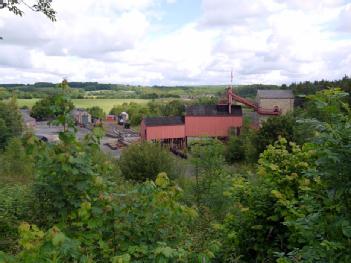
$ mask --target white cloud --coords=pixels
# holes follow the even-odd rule
[[[231,69],[235,69],[235,83],[278,83],[328,78],[335,79],[347,74],[351,74],[351,5],[341,0],[254,0],[250,1],[228,0],[202,0],[201,16],[169,32],[162,29],[167,18],[160,9],[162,2],[174,5],[179,3],[175,0],[106,0],[102,1],[90,0],[55,0],[55,8],[58,13],[58,22],[52,23],[42,15],[29,12],[22,18],[6,13],[0,17],[0,31],[4,39],[0,44],[0,72],[3,82],[59,81],[63,76],[75,81],[94,81],[118,83],[179,85],[184,84],[211,84],[228,82]]]
[[[342,31],[347,33],[351,33],[351,4],[348,4],[341,10],[339,15],[338,26],[337,24],[338,29]]]

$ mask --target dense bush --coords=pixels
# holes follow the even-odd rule
[[[279,116],[269,118],[263,122],[262,127],[258,131],[256,136],[254,139],[254,144],[257,148],[257,153],[261,153],[265,150],[267,146],[272,144],[277,141],[279,137],[283,137],[290,142],[294,142],[298,139],[295,135],[296,120],[292,114],[285,115]]]
[[[97,106],[93,106],[95,107],[88,108],[88,112],[91,114],[92,118],[97,119],[103,119],[105,118],[105,114],[102,108],[101,108]]]
[[[198,207],[207,207],[217,211],[217,215],[222,210],[223,202],[222,194],[223,190],[222,185],[225,174],[224,167],[224,145],[220,141],[209,139],[207,140],[201,140],[196,142],[191,145],[191,161],[194,166],[194,172],[195,180],[193,192],[194,200]]]
[[[46,120],[50,119],[54,117],[53,114],[51,107],[53,103],[53,97],[47,97],[36,102],[33,106],[31,110],[31,116],[37,120],[40,121]]]
[[[6,103],[0,101],[0,150],[4,149],[4,148],[7,144],[10,138],[15,137],[17,137],[21,135],[23,130],[23,123],[22,116],[17,106],[15,98]]]
[[[4,251],[14,253],[18,252],[19,248],[18,243],[18,233],[17,229],[19,225],[22,221],[26,221],[31,219],[32,213],[31,207],[33,199],[31,197],[31,189],[30,185],[26,186],[25,185],[7,184],[2,183],[0,187],[0,238],[0,251]],[[1,261],[1,257],[0,255],[0,263]]]
[[[341,99],[345,95],[339,90],[327,90],[316,94],[310,98],[320,112],[321,121],[317,119],[303,120],[317,131],[314,137],[310,143],[306,143],[301,147],[282,139],[274,146],[269,146],[260,157],[258,171],[259,178],[253,177],[239,177],[234,180],[232,190],[225,193],[233,201],[233,208],[220,228],[223,234],[221,259],[239,262],[255,262],[259,261],[287,263],[298,262],[349,262],[351,258],[350,249],[350,206],[351,202],[349,187],[350,167],[348,159],[351,152],[350,111],[348,107]]]
[[[288,227],[284,225],[284,221],[291,220],[296,218],[293,208],[299,200],[299,195],[308,189],[314,183],[303,173],[308,169],[312,168],[314,157],[314,151],[307,148],[301,148],[295,144],[290,143],[289,150],[286,139],[281,139],[273,146],[269,146],[267,150],[261,155],[259,162],[258,173],[260,178],[248,180],[244,177],[234,178],[231,190],[227,192],[227,196],[232,199],[233,205],[232,211],[225,220],[223,231],[225,235],[223,238],[224,250],[224,258],[229,259],[232,257],[241,259],[241,262],[257,262],[257,260],[264,262],[274,262],[274,253],[280,251],[288,252],[289,246],[289,240],[293,234]]]
[[[234,163],[238,161],[241,161],[245,159],[245,153],[244,142],[242,138],[242,137],[237,136],[234,135],[230,136],[226,149],[225,155],[226,161],[230,163]]]
[[[176,169],[175,165],[174,160],[169,152],[165,149],[160,146],[161,145],[145,142],[144,143],[132,145],[123,151],[119,163],[122,175],[127,179],[142,182],[148,179],[154,180],[159,172],[166,172],[172,179],[176,174]]]
[[[351,216],[350,173],[351,169],[349,159],[351,152],[351,135],[350,128],[351,120],[350,107],[342,101],[348,95],[337,89],[333,89],[320,92],[310,98],[317,108],[321,113],[322,120],[315,119],[305,120],[312,128],[316,130],[316,134],[312,144],[317,155],[316,169],[306,173],[309,179],[314,179],[319,182],[318,187],[310,187],[310,190],[303,195],[299,203],[299,206],[295,206],[295,213],[299,215],[298,220],[288,220],[286,224],[294,231],[294,238],[300,242],[292,248],[290,253],[285,253],[285,259],[280,262],[292,262],[298,258],[302,262],[350,262],[351,258],[350,248],[351,230]]]
[[[0,156],[0,182],[4,183],[5,182],[28,183],[33,179],[34,167],[33,158],[32,153],[28,152],[22,142],[19,138],[12,138],[8,143],[4,151]]]
[[[44,98],[35,103],[31,110],[31,116],[37,120],[40,121],[51,120],[55,118],[60,115],[60,112],[57,112],[60,107],[61,106],[59,106],[55,108],[55,105],[58,105],[59,101],[56,100],[63,100],[63,98],[59,96],[61,95],[56,95],[50,97]],[[71,100],[67,106],[71,111],[74,107],[74,106]]]
[[[255,141],[257,137],[257,131],[251,128],[248,124],[244,124],[244,126],[242,127],[240,136],[232,135],[230,137],[226,147],[225,154],[226,161],[231,164],[233,164],[237,162],[244,161],[247,163],[256,163],[258,156],[258,151],[256,146]]]

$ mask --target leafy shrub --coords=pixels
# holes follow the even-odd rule
[[[1,238],[0,243],[0,251],[5,251],[15,253],[18,251],[18,233],[17,229],[20,222],[25,221],[31,219],[31,204],[32,200],[31,193],[31,187],[23,185],[16,185],[2,184],[0,188],[0,234]],[[0,261],[1,263],[1,256]]]
[[[297,212],[295,206],[299,200],[299,196],[304,194],[315,182],[307,178],[304,173],[309,169],[313,170],[314,156],[315,152],[307,147],[301,148],[295,144],[291,143],[289,148],[285,139],[281,139],[273,146],[269,146],[260,157],[258,170],[259,178],[252,178],[248,180],[244,177],[238,177],[233,180],[232,189],[225,194],[232,199],[233,204],[232,211],[225,220],[223,231],[225,235],[223,239],[224,248],[223,249],[224,256],[227,260],[240,258],[241,262],[257,262],[257,260],[267,262],[274,262],[275,252],[288,251],[292,241],[291,237],[293,233],[284,223],[289,220],[293,220],[297,218]]]
[[[37,120],[40,121],[47,120],[53,118],[53,113],[51,109],[51,107],[53,103],[53,97],[47,97],[36,102],[33,106],[31,110],[31,116]]]
[[[108,161],[101,163],[95,157],[100,150],[94,135],[82,141],[77,141],[70,132],[60,133],[61,142],[57,144],[42,145],[41,151],[37,163],[37,177],[33,187],[34,194],[38,200],[36,210],[38,213],[38,219],[41,224],[51,224],[67,218],[70,213],[79,208],[82,202],[86,201],[98,196],[104,179],[99,175],[103,174],[108,175],[111,170],[111,167]]]
[[[229,139],[226,150],[225,155],[226,161],[230,163],[234,163],[238,161],[241,161],[245,159],[245,155],[244,142],[239,136],[231,136]]]
[[[297,138],[295,137],[295,133],[296,119],[290,114],[286,115],[278,116],[268,118],[262,125],[254,139],[254,144],[257,148],[258,154],[262,153],[268,145],[274,144],[274,142],[278,140],[279,137],[283,137],[290,142],[296,142]]]
[[[6,103],[0,102],[0,150],[4,149],[8,142],[10,138],[20,136],[23,130],[22,118],[21,114],[18,109],[15,98],[14,100],[13,98],[10,102]]]
[[[154,180],[159,172],[166,172],[172,179],[176,175],[175,172],[174,160],[173,159],[169,152],[158,144],[144,142],[144,143],[132,145],[123,151],[119,163],[122,174],[126,179],[131,180],[142,182],[148,179]]]
[[[90,114],[91,114],[92,118],[97,119],[103,119],[105,118],[105,114],[102,108],[98,107],[99,106],[95,106],[87,109]]]
[[[69,110],[69,113],[74,107],[73,103],[60,95],[61,94],[57,94],[57,95],[48,97],[40,100],[36,102],[33,106],[31,110],[31,116],[37,120],[40,121],[51,120],[58,117],[62,113],[58,111],[60,111],[62,105],[66,104],[66,108],[67,106]]]
[[[26,151],[25,147],[22,143],[21,139],[17,138],[12,138],[9,142],[4,151],[0,156],[0,164],[1,162],[0,171],[0,180],[3,182],[8,182],[27,183],[32,180],[33,175],[34,171],[33,163],[34,159],[33,159],[31,154]]]
[[[350,182],[350,174],[351,168],[349,158],[351,151],[351,135],[350,128],[351,120],[350,107],[343,101],[348,94],[343,93],[340,89],[332,89],[319,92],[315,95],[310,97],[315,107],[316,111],[320,112],[320,119],[315,119],[305,120],[306,124],[316,131],[312,146],[314,147],[317,157],[316,162],[317,166],[315,170],[309,171],[306,175],[310,178],[316,178],[319,182],[318,187],[313,187],[303,195],[295,212],[300,216],[295,220],[289,220],[285,223],[294,231],[294,238],[300,242],[291,248],[291,252],[283,254],[284,258],[281,262],[294,262],[297,258],[302,262],[340,262],[345,263],[351,260],[350,246],[351,230],[350,224],[351,220],[350,205],[351,207]]]
[[[19,228],[20,238],[19,243],[23,249],[15,257],[0,253],[0,258],[6,262],[45,262],[59,260],[58,262],[195,262],[208,262],[214,255],[211,247],[196,252],[192,251],[194,245],[191,241],[191,227],[197,214],[195,210],[180,203],[181,189],[170,181],[165,173],[160,173],[155,182],[149,181],[135,186],[132,191],[119,193],[112,195],[101,193],[98,199],[82,202],[79,208],[70,215],[70,224],[61,224],[60,228],[52,227],[46,232],[40,230],[37,226],[26,223],[22,223]]]

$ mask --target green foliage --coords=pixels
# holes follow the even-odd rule
[[[0,234],[1,238],[0,243],[0,251],[3,251],[15,253],[19,250],[18,243],[18,233],[17,229],[19,224],[23,221],[27,220],[31,218],[31,200],[32,202],[31,194],[31,190],[30,186],[23,185],[3,184],[2,182],[0,189]],[[0,263],[1,261],[1,257],[0,255]]]
[[[270,119],[258,133],[245,127],[240,137],[232,137],[226,149],[222,143],[216,140],[201,140],[192,145],[189,160],[175,163],[189,166],[189,176],[177,179],[184,185],[184,192],[172,180],[179,172],[171,155],[159,145],[146,143],[132,146],[125,150],[119,162],[102,154],[100,148],[101,130],[95,130],[82,141],[76,139],[70,113],[71,108],[67,83],[63,82],[50,107],[56,119],[52,123],[65,127],[58,144],[45,144],[29,136],[21,140],[16,138],[6,141],[7,146],[0,158],[3,172],[24,175],[34,173],[33,182],[26,186],[16,179],[16,185],[2,184],[0,188],[0,251],[0,262],[222,262],[278,262],[282,263],[317,262],[346,263],[351,261],[351,198],[350,194],[351,112],[345,100],[348,96],[339,89],[325,90],[310,97],[304,114],[299,113],[304,119],[296,121],[294,115]],[[257,153],[254,148],[259,141],[263,150],[260,156],[256,173],[250,172],[244,163],[230,167],[236,173],[231,175],[224,161],[224,153],[229,161],[248,160]],[[162,108],[153,101],[143,110],[136,110],[137,106],[131,105],[131,115],[160,114]],[[4,112],[8,111],[8,106],[0,106],[0,127],[6,136],[7,125]],[[300,126],[316,132],[307,135]],[[120,177],[121,173],[131,181],[125,181]],[[172,115],[172,109],[165,107],[165,111]],[[179,111],[182,103],[173,104]]]
[[[35,103],[31,110],[31,116],[37,120],[40,121],[47,120],[53,118],[53,114],[51,108],[51,106],[53,102],[53,97],[47,97]]]
[[[184,115],[185,109],[185,104],[183,101],[179,100],[173,100],[171,101],[166,103],[162,102],[151,101],[148,103],[149,113],[150,116],[180,116]]]
[[[100,193],[99,199],[82,202],[79,208],[70,215],[70,225],[62,224],[60,228],[54,226],[46,232],[42,231],[34,225],[22,223],[19,228],[21,252],[12,258],[13,262],[64,262],[196,262],[197,258],[210,259],[214,255],[208,250],[197,253],[193,252],[190,231],[191,224],[197,216],[196,210],[183,205],[178,201],[181,196],[181,189],[172,183],[165,173],[160,173],[155,182],[149,181],[136,186],[133,191],[121,193],[109,194]],[[0,257],[6,258],[8,262],[12,262],[10,257],[0,253]]]
[[[20,136],[23,130],[22,119],[22,118],[21,114],[18,109],[15,98],[13,98],[7,103],[0,102],[0,150],[4,149],[8,142],[10,138]]]
[[[136,126],[140,125],[143,118],[149,116],[180,116],[184,114],[185,109],[185,105],[182,101],[178,100],[173,100],[169,102],[157,102],[153,100],[146,105],[139,104],[131,102],[130,104],[125,103],[119,106],[114,106],[110,113],[114,115],[118,115],[122,112],[127,112],[129,115],[131,125]]]
[[[90,114],[91,114],[92,118],[97,119],[103,119],[105,118],[105,114],[102,108],[98,107],[99,106],[95,106],[87,109]]]
[[[230,136],[226,149],[225,155],[226,161],[230,163],[234,163],[238,161],[241,161],[245,159],[245,151],[243,138],[235,135],[231,135],[233,136]]]
[[[7,89],[0,87],[0,100],[8,99],[11,98],[11,94]]]
[[[94,156],[100,151],[95,136],[89,137],[82,141],[77,141],[70,132],[60,134],[61,143],[50,145],[43,145],[37,163],[37,179],[33,186],[34,193],[38,201],[36,210],[38,213],[38,219],[42,223],[53,222],[65,218],[73,211],[79,208],[81,203],[95,198],[99,195],[100,183],[101,179],[100,173],[107,174],[112,170],[108,162],[100,163],[95,161]]]
[[[49,123],[51,124],[59,126],[63,126],[63,128],[64,132],[68,131],[69,127],[74,129],[74,120],[71,114],[72,110],[73,110],[74,106],[71,100],[70,99],[69,91],[70,89],[68,85],[66,80],[65,80],[60,84],[58,86],[58,90],[59,88],[62,92],[53,97],[53,101],[51,107],[50,105],[50,110],[54,117],[56,117]]]
[[[296,220],[288,220],[287,225],[293,229],[295,233],[296,239],[304,244],[296,247],[290,254],[286,254],[285,259],[293,260],[297,257],[302,262],[348,262],[351,260],[350,247],[350,231],[349,222],[351,222],[350,205],[351,205],[350,184],[350,173],[351,169],[349,159],[351,151],[351,135],[350,130],[351,116],[349,106],[342,101],[346,94],[337,89],[332,89],[319,92],[311,97],[313,105],[321,112],[320,119],[303,120],[316,130],[316,134],[313,145],[317,154],[317,166],[316,171],[309,172],[307,175],[312,178],[318,178],[320,182],[319,188],[313,188],[309,194],[305,194],[301,199],[301,206],[306,211],[304,216]]]
[[[225,194],[233,201],[232,212],[228,215],[222,228],[223,234],[223,257],[228,261],[240,258],[239,262],[255,262],[259,261],[270,262],[274,262],[274,258],[275,252],[282,251],[287,251],[289,247],[289,240],[292,234],[287,227],[283,224],[286,220],[290,220],[297,217],[298,213],[295,209],[301,192],[308,191],[310,186],[313,182],[304,175],[305,170],[312,168],[314,156],[315,152],[307,147],[301,148],[295,144],[291,143],[288,149],[286,139],[282,139],[273,146],[270,146],[260,157],[258,170],[259,178],[251,177],[238,177],[233,180],[232,189]]]
[[[22,223],[19,228],[21,251],[16,253],[18,248],[11,251],[15,256],[0,253],[1,260],[11,262],[191,262],[209,260],[214,257],[215,246],[194,246],[191,236],[193,224],[197,214],[195,210],[180,203],[182,190],[172,183],[165,172],[175,172],[170,154],[158,145],[151,144],[135,145],[126,150],[124,156],[137,158],[121,159],[121,163],[126,160],[126,167],[135,166],[140,171],[137,178],[143,180],[147,177],[154,177],[160,172],[155,181],[132,185],[119,180],[114,180],[115,173],[110,159],[101,157],[99,131],[95,130],[81,142],[76,140],[73,125],[68,116],[70,109],[70,102],[65,93],[66,83],[62,83],[62,93],[56,97],[51,108],[57,118],[51,122],[66,127],[59,135],[60,141],[56,144],[46,144],[36,141],[27,143],[28,150],[35,151],[36,174],[30,194],[31,215],[22,220],[30,223]],[[17,222],[7,212],[3,222],[9,227],[5,232],[12,245],[16,236],[13,230]],[[135,170],[130,170],[130,174],[134,175]],[[42,231],[36,225],[41,226]]]
[[[13,257],[0,254],[0,260],[4,260],[4,262],[24,262],[33,263],[56,262],[80,262],[85,263],[92,262],[90,257],[81,253],[79,241],[73,240],[69,238],[57,227],[53,227],[45,233],[36,226],[25,223],[21,223],[18,229],[20,237],[19,244],[21,245],[22,249],[20,253]]]
[[[128,103],[130,104],[126,103],[121,104],[123,105],[115,106],[111,109],[110,114],[117,115],[118,115],[122,112],[127,112],[129,115],[130,122],[132,126],[137,126],[141,124],[142,118],[148,115],[149,111],[148,107],[144,105],[139,104],[132,102]]]
[[[175,169],[176,169],[174,161],[170,153],[165,149],[160,146],[161,145],[145,142],[144,143],[132,145],[125,149],[122,154],[119,163],[122,174],[126,179],[131,180],[142,182],[148,179],[154,180],[159,172],[166,172],[171,178],[175,177],[176,173]]]
[[[191,222],[196,218],[197,214],[194,210],[181,204],[177,201],[180,197],[181,191],[177,186],[172,184],[165,173],[160,173],[155,182],[147,182],[138,187],[134,192],[128,194],[120,199],[115,211],[116,219],[114,228],[116,232],[116,241],[119,257],[129,255],[131,262],[187,262],[193,257],[190,239],[190,230]]]
[[[253,177],[239,177],[234,180],[232,190],[225,194],[233,200],[232,212],[227,216],[224,224],[219,227],[223,234],[221,258],[231,262],[255,262],[259,261],[272,262],[339,262],[349,262],[351,258],[350,249],[350,190],[349,180],[351,168],[348,161],[351,149],[350,116],[350,108],[343,102],[346,94],[337,89],[321,91],[310,97],[314,112],[319,111],[318,115],[311,114],[314,119],[298,121],[316,130],[312,143],[305,144],[301,147],[282,139],[274,146],[269,146],[260,157],[258,172],[259,178]]]
[[[278,140],[279,136],[284,138],[291,142],[296,142],[297,139],[295,135],[296,119],[290,114],[286,115],[268,118],[262,125],[262,126],[257,133],[257,135],[254,140],[254,144],[256,145],[258,153],[262,153],[268,145],[272,144]]]
[[[7,182],[16,182],[27,183],[32,180],[34,167],[32,153],[27,152],[27,151],[21,140],[18,138],[12,138],[8,143],[4,151],[0,156],[0,164],[1,162],[0,171],[0,180],[2,183]]]
[[[36,102],[31,111],[31,116],[36,119],[40,121],[47,120],[51,120],[60,118],[65,120],[66,123],[70,118],[70,113],[74,107],[73,103],[69,100],[70,96],[69,95],[70,90],[67,84],[68,83],[64,81],[55,89],[59,90],[55,95],[44,98]]]
[[[255,143],[257,136],[257,131],[250,128],[246,122],[241,130],[240,136],[232,135],[230,136],[225,152],[225,157],[227,162],[232,164],[237,162],[244,161],[248,163],[256,163],[258,154],[257,147]]]
[[[224,174],[224,145],[217,140],[207,139],[209,140],[203,140],[196,142],[191,145],[191,162],[193,163],[195,171],[194,173],[195,177],[194,193],[195,201],[198,207],[206,206],[215,209],[219,212],[223,204],[222,192],[219,188],[222,186]]]

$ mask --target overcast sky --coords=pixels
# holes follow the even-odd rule
[[[346,74],[351,76],[351,0],[98,0],[53,0],[57,14],[57,22],[53,23],[43,15],[31,12],[24,8],[26,14],[22,17],[17,17],[5,10],[0,10],[0,34],[4,39],[0,41],[0,83],[30,83],[42,81],[59,82],[63,77],[71,81],[92,81],[147,85],[222,84],[230,83],[230,73],[233,68],[235,84],[264,83],[271,84],[289,83],[307,80],[338,79]]]

